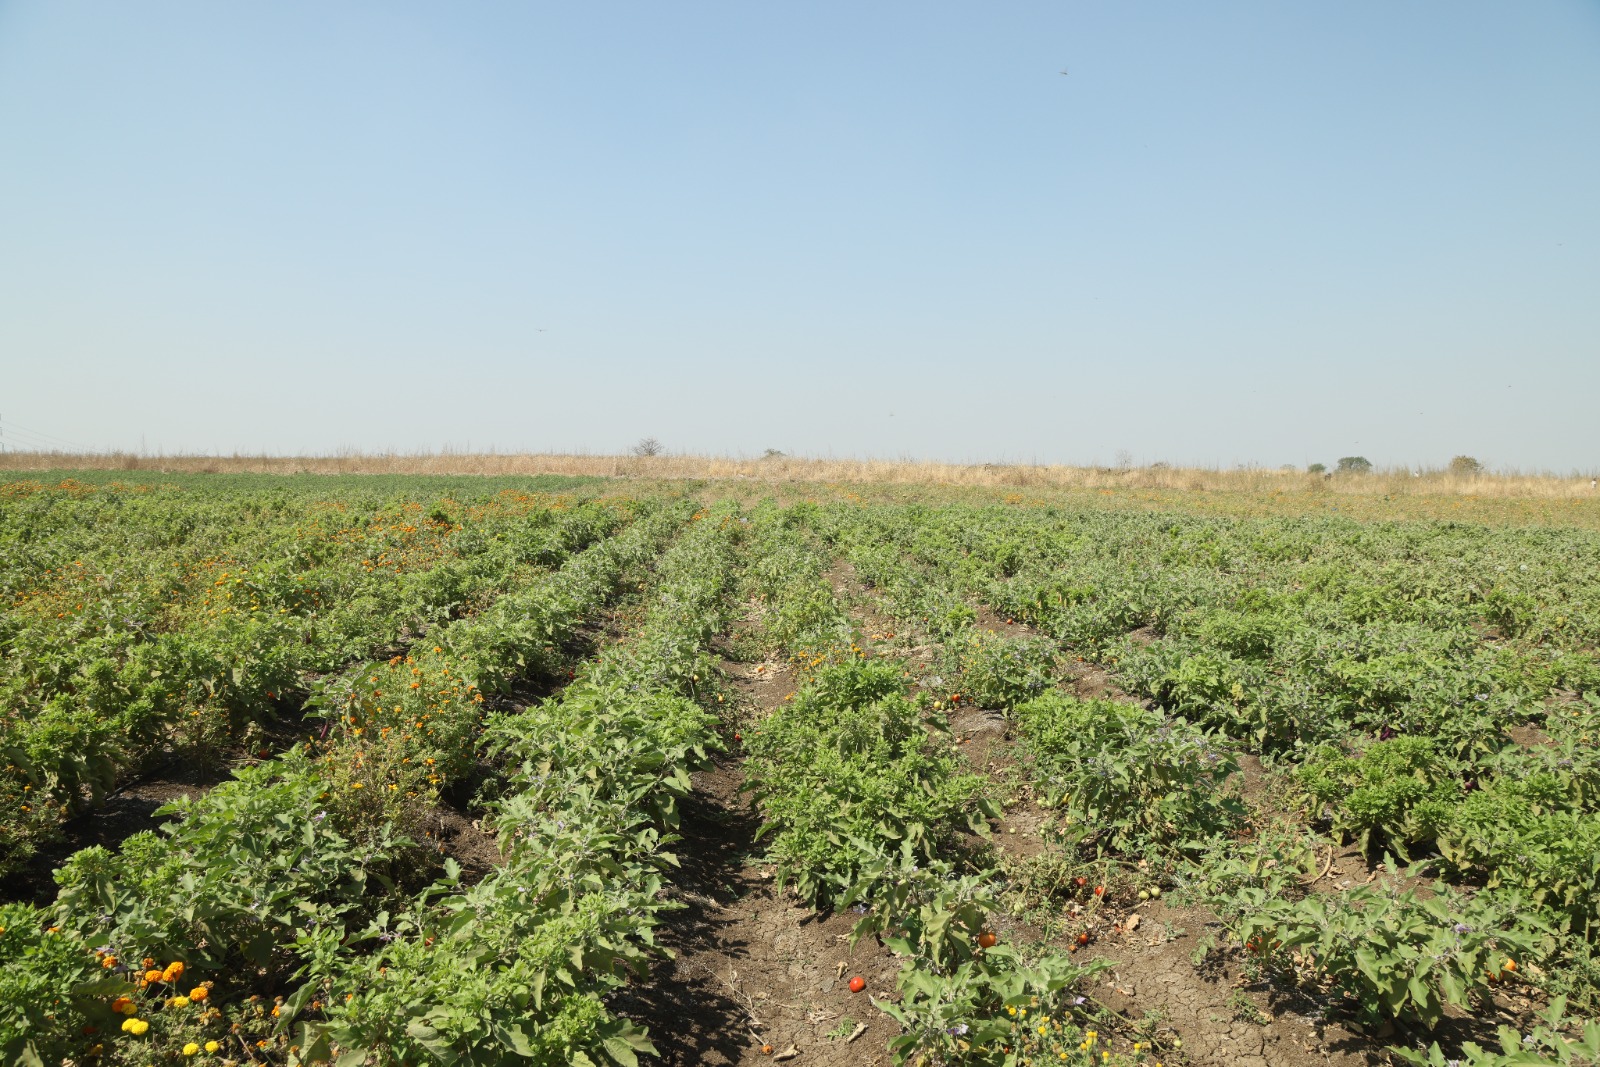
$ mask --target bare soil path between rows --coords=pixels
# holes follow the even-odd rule
[[[868,999],[889,995],[898,966],[891,954],[870,939],[851,949],[848,940],[856,915],[822,915],[775,888],[769,872],[758,864],[760,815],[743,792],[742,760],[735,747],[711,768],[694,775],[694,791],[682,806],[681,841],[672,846],[683,866],[672,878],[670,894],[684,908],[667,914],[657,940],[675,955],[658,963],[648,979],[631,987],[614,1000],[620,1011],[646,1024],[666,1066],[681,1067],[790,1062],[838,1067],[889,1063],[886,1045],[899,1030]],[[721,664],[747,722],[760,719],[795,690],[793,675],[780,663],[749,664],[726,660]],[[869,983],[864,994],[851,994],[846,983],[857,974]]]

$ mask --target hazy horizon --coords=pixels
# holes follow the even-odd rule
[[[1600,5],[1568,0],[1532,7],[1471,3],[1288,8],[1248,3],[1122,7],[1046,4],[613,7],[290,3],[252,9],[171,2],[120,8],[18,2],[0,6],[0,223],[0,438],[7,446],[218,454],[455,451],[619,453],[646,435],[678,453],[1053,463],[1279,467],[1363,455],[1379,467],[1442,467],[1457,453],[1514,470],[1594,471],[1600,456]]]

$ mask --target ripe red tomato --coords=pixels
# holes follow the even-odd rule
[[[858,993],[864,990],[866,985],[865,980],[860,976],[855,976],[850,979],[848,984],[851,992]]]
[[[1081,946],[1087,945],[1089,941],[1089,937],[1087,932],[1080,932],[1077,938],[1077,944]]]
[[[978,944],[985,949],[993,947],[997,942],[997,937],[992,931],[983,931],[978,938]]]
[[[1104,885],[1097,885],[1094,889],[1094,895],[1099,896],[1103,896],[1105,889]]]

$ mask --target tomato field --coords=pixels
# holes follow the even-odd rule
[[[1584,1064],[1600,1056],[1600,727],[1600,532],[1577,522],[1292,512],[1248,514],[1204,501],[950,494],[568,478],[141,476],[16,474],[0,488],[0,1055],[27,1064],[900,1064]]]

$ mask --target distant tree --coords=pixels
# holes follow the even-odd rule
[[[1114,462],[1117,469],[1124,470],[1131,468],[1133,461],[1132,453],[1126,449],[1117,449],[1114,455]]]
[[[644,437],[629,449],[632,455],[640,457],[651,457],[661,455],[664,449],[660,441],[653,437]]]
[[[1465,455],[1457,455],[1449,461],[1448,470],[1452,475],[1463,476],[1475,476],[1482,473],[1483,467],[1481,463],[1473,457]]]
[[[1325,464],[1318,462],[1309,465],[1307,469],[1308,473],[1315,474],[1320,474],[1325,473],[1327,469]]]
[[[767,459],[784,458],[787,454],[778,449],[771,448],[767,448],[764,452],[763,458]]]
[[[1364,457],[1358,456],[1347,456],[1338,459],[1336,470],[1340,473],[1366,473],[1371,471],[1372,465],[1370,461]]]

